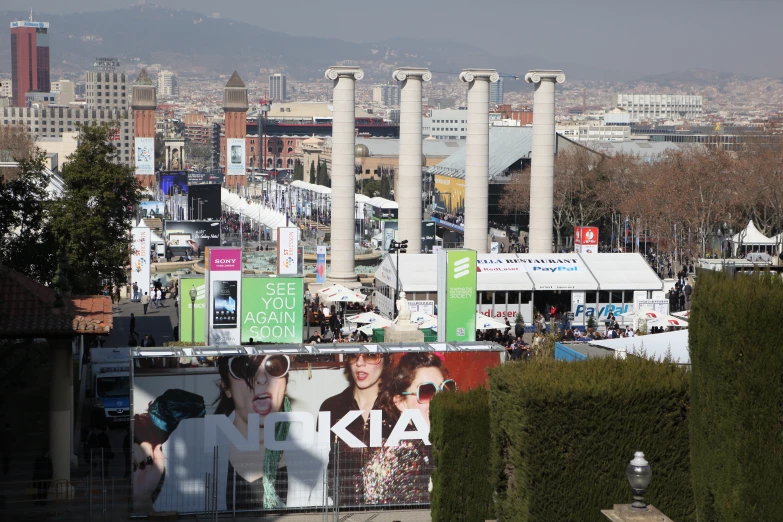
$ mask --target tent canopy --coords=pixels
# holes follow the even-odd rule
[[[634,337],[590,341],[590,345],[599,346],[617,351],[624,349],[628,354],[640,354],[644,352],[648,357],[663,358],[670,349],[673,362],[681,364],[690,364],[690,358],[688,348],[688,329],[684,330]]]
[[[732,236],[732,242],[737,244],[741,242],[744,245],[777,245],[777,237],[769,238],[762,234],[756,227],[752,220],[751,220],[745,230],[742,231]]]
[[[616,254],[602,253],[582,255],[582,259],[592,274],[600,283],[600,290],[625,290],[631,288],[639,290],[663,290],[662,281],[639,253],[620,253]]]

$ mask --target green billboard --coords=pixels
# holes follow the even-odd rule
[[[179,295],[180,303],[179,310],[180,314],[179,327],[179,340],[183,342],[192,342],[193,320],[195,320],[195,343],[204,343],[204,336],[205,328],[204,324],[206,304],[205,297],[205,285],[204,278],[180,278],[180,288]],[[197,293],[195,304],[195,311],[191,302],[190,291],[195,286]]]
[[[242,278],[241,314],[241,342],[267,342],[300,344],[303,340],[303,304],[304,298],[303,279],[299,277],[264,277],[260,278]]]
[[[441,250],[438,255],[438,301],[439,305],[438,318],[438,341],[443,342],[475,341],[477,288],[476,287],[476,252],[472,250],[461,249],[459,250]]]

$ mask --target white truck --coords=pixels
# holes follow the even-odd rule
[[[130,357],[129,348],[93,348],[90,353],[90,379],[94,409],[102,412],[105,420],[109,422],[129,422],[130,400]]]

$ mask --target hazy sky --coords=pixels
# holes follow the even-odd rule
[[[783,0],[502,0],[304,0],[292,1],[242,0],[158,0],[160,5],[206,13],[217,11],[225,18],[236,19],[290,34],[330,37],[359,42],[370,42],[399,36],[419,38],[439,38],[468,42],[500,55],[528,55],[610,69],[621,69],[648,74],[691,68],[702,68],[760,76],[783,76],[783,59],[779,56],[783,45]],[[131,2],[120,0],[4,0],[2,8],[56,13],[102,10],[128,6]]]

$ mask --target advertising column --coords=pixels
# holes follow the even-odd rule
[[[277,233],[277,273],[281,275],[297,275],[298,271],[298,260],[297,243],[298,227],[279,227]]]
[[[455,249],[453,250],[439,250],[438,258],[438,342],[464,342],[475,341],[476,307],[477,286],[476,281],[476,252],[472,250]]]
[[[241,338],[243,342],[268,342],[300,344],[303,339],[303,279],[298,277],[265,277],[263,278],[245,278],[242,283],[242,319]]]
[[[212,247],[207,249],[205,257],[206,277],[205,285],[206,295],[206,304],[205,339],[207,345],[240,345],[240,330],[239,321],[240,317],[242,261],[241,249],[235,248]]]
[[[325,283],[326,277],[326,261],[327,247],[323,245],[315,247],[317,248],[316,269],[316,283],[321,284]]]
[[[139,290],[141,295],[150,288],[150,251],[151,247],[150,236],[150,229],[146,227],[133,227],[131,231],[132,240],[131,251],[131,285],[136,284]]]
[[[598,252],[598,227],[575,227],[574,236],[574,253],[591,254]]]

